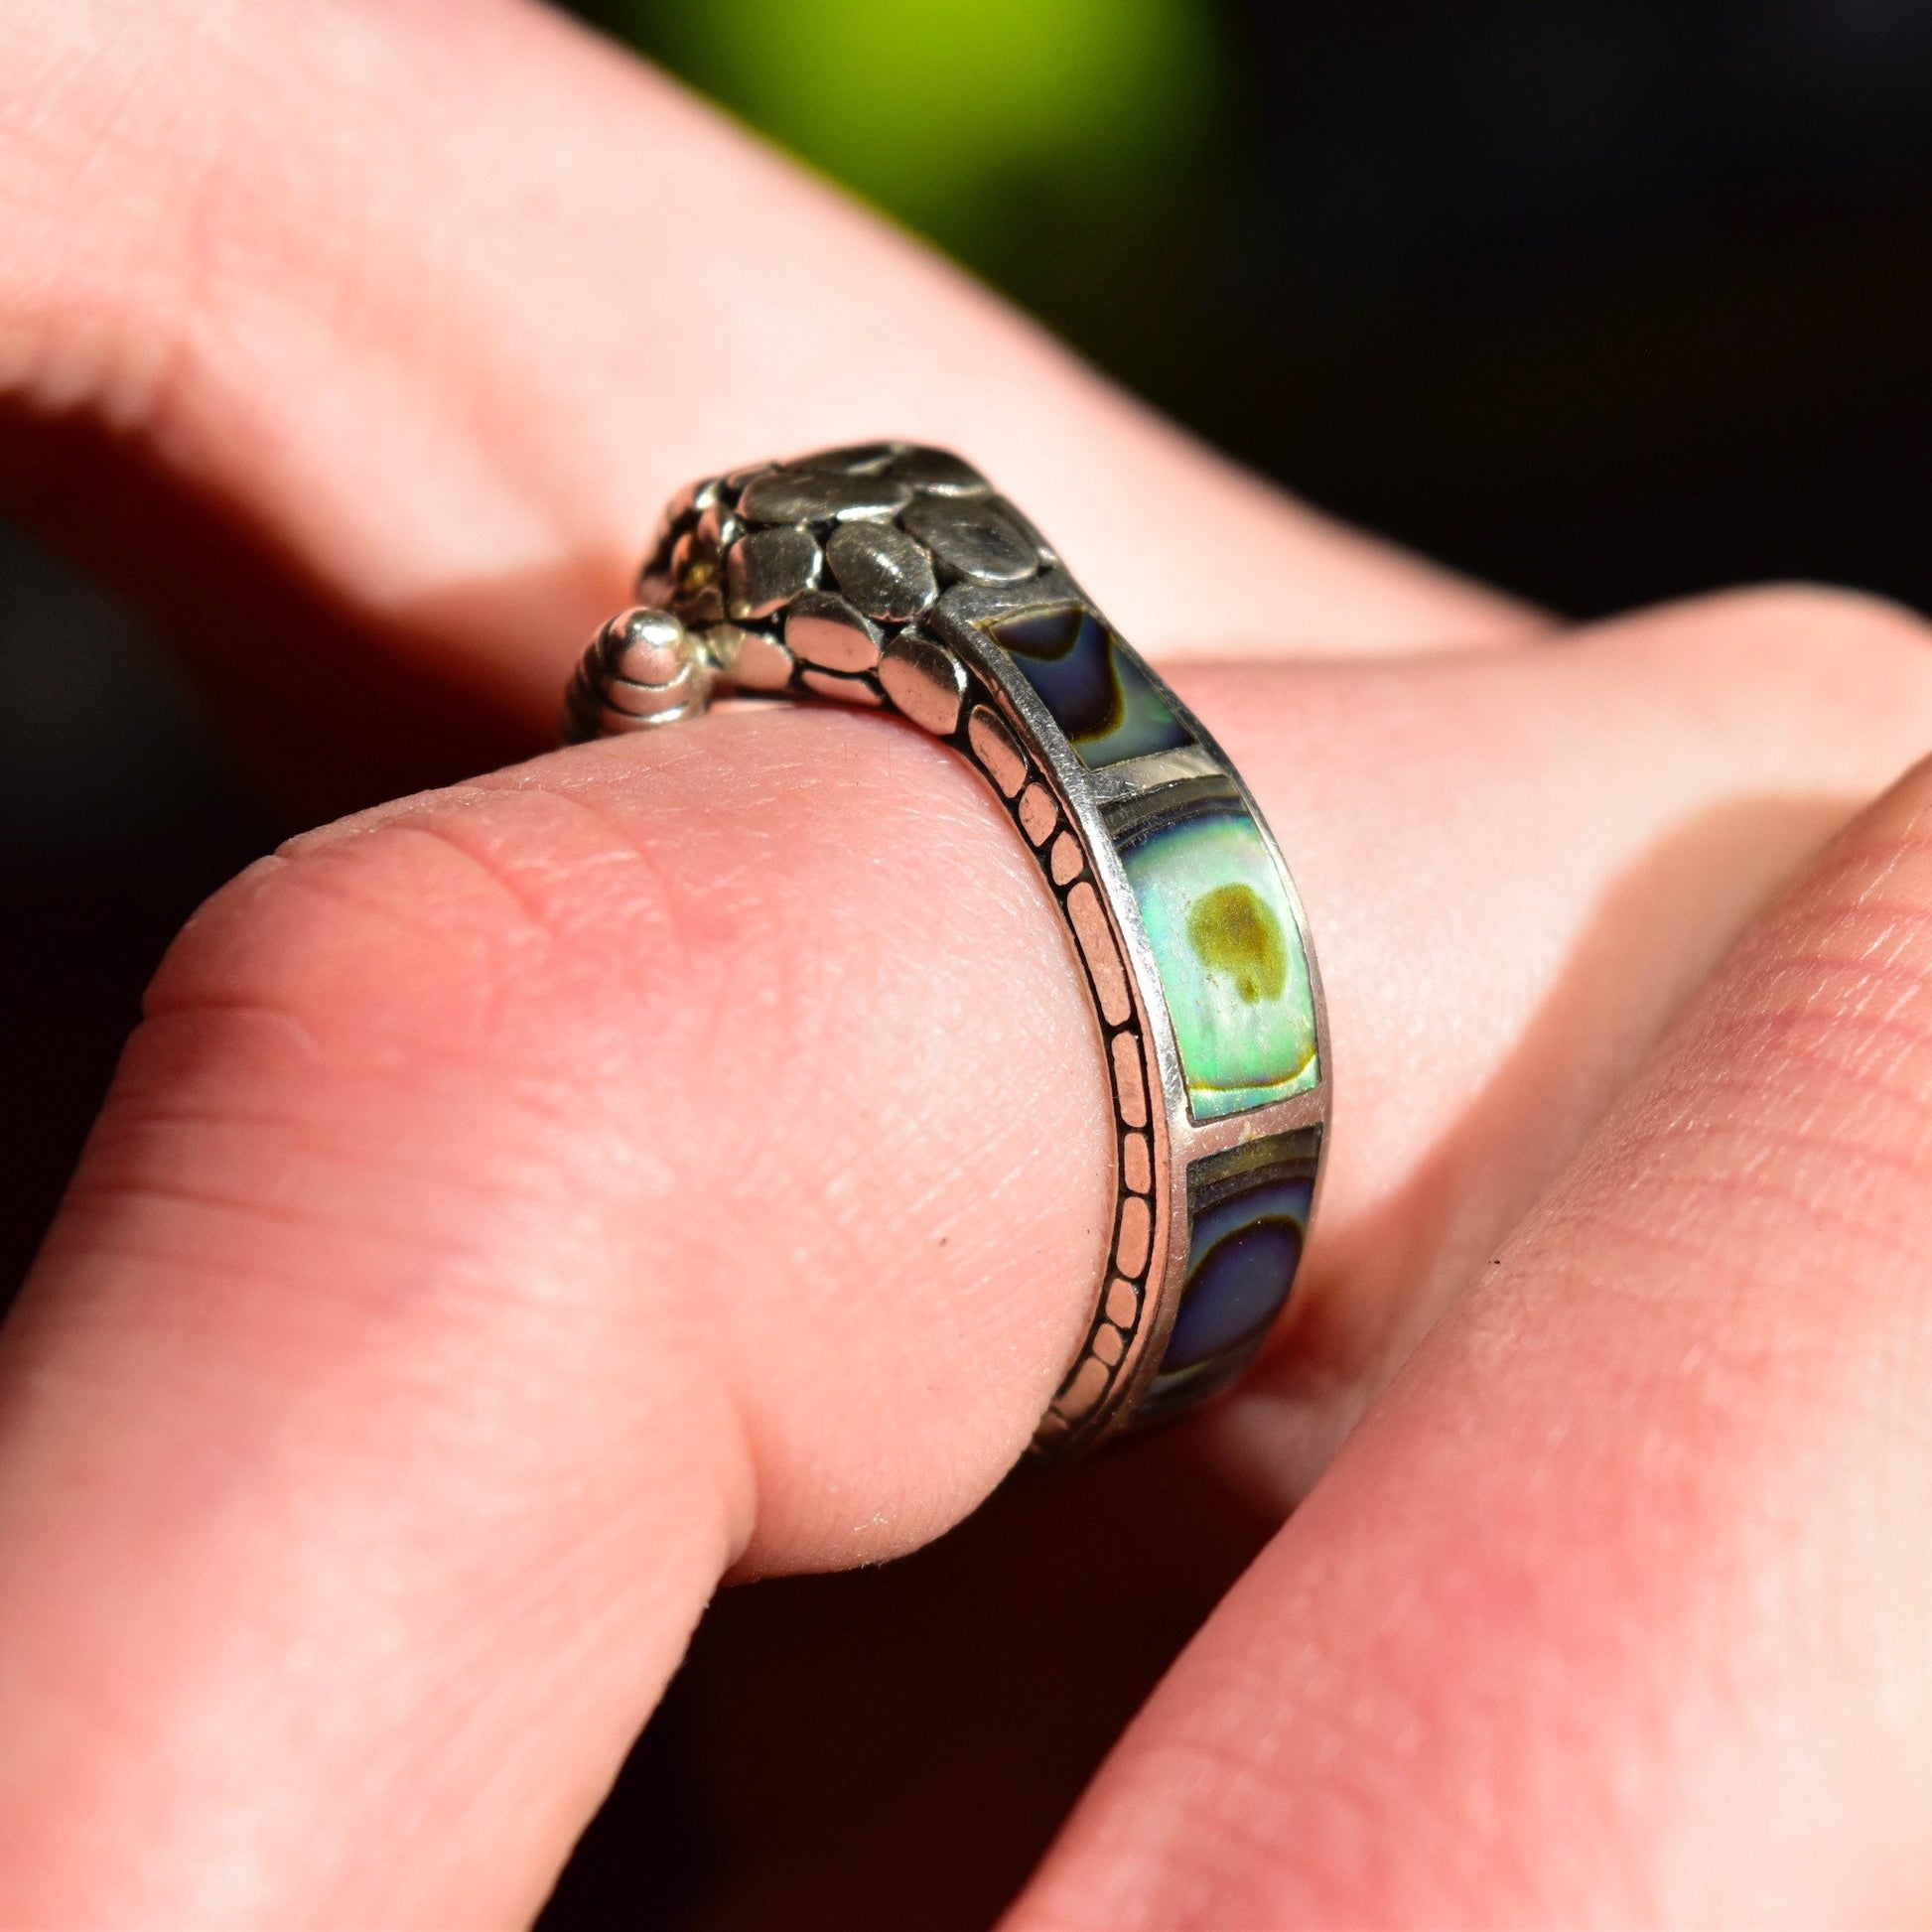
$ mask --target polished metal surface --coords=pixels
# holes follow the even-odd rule
[[[874,521],[844,523],[829,537],[824,555],[841,592],[864,614],[881,621],[905,622],[917,618],[938,597],[939,586],[929,551],[911,536],[890,524]]]
[[[956,730],[969,684],[965,668],[956,656],[930,638],[909,629],[884,646],[879,676],[886,695],[910,720],[935,737],[951,737]]]
[[[926,496],[913,503],[904,514],[904,529],[930,552],[935,562],[956,576],[984,585],[1010,585],[1035,575],[1041,561],[1036,547],[1015,521],[988,500]]]
[[[726,607],[729,618],[736,622],[756,621],[771,615],[803,592],[818,586],[823,559],[820,547],[809,529],[785,525],[751,532],[730,548],[726,572]]]
[[[802,662],[829,671],[858,674],[877,668],[882,637],[874,623],[844,599],[832,593],[804,591],[787,606],[782,617],[785,646]]]
[[[1221,1196],[1197,1190],[1283,1147],[1305,1147],[1302,1229],[1312,1210],[1331,1077],[1324,1003],[1307,923],[1270,833],[1239,775],[1195,718],[1110,628],[1031,522],[955,454],[887,441],[753,467],[691,485],[672,499],[639,579],[640,604],[605,624],[570,682],[564,735],[576,741],[677,723],[731,692],[846,703],[895,711],[978,766],[1036,860],[1082,964],[1111,1078],[1118,1161],[1108,1260],[1095,1283],[1084,1338],[1035,1438],[1041,1456],[1086,1448],[1133,1424],[1138,1404],[1169,1415],[1193,1400],[1183,1376],[1163,1366],[1188,1271],[1191,1221]],[[1128,870],[1129,849],[1198,811],[1237,813],[1281,872],[1313,1032],[1308,1082],[1281,1096],[1194,1108],[1161,958]],[[1088,761],[1023,665],[992,634],[1002,624],[1068,620],[1100,624],[1120,673],[1166,728],[1145,754]]]
[[[913,501],[913,485],[885,478],[789,467],[768,472],[748,484],[738,506],[746,521],[758,524],[801,524],[855,517],[885,517],[904,509]]]

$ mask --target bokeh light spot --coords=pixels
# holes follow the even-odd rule
[[[1212,14],[1204,0],[632,0],[639,37],[686,77],[755,125],[907,222],[955,244],[982,231],[1017,187],[1046,181],[1068,197],[1127,192],[1194,152],[1212,125],[1222,69]]]

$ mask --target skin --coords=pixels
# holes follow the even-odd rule
[[[0,1340],[0,1918],[9,1923],[485,1924],[535,1911],[722,1582],[866,1565],[918,1549],[976,1511],[1016,1459],[1066,1361],[1098,1269],[1109,1155],[1098,1045],[1063,932],[999,813],[959,762],[897,723],[825,711],[729,711],[665,734],[537,756],[574,649],[621,595],[649,507],[687,474],[883,430],[963,446],[1032,511],[1241,763],[1298,871],[1330,988],[1339,1114],[1321,1217],[1294,1309],[1240,1396],[1168,1438],[968,1524],[954,1617],[1000,1602],[1002,1565],[1117,1511],[1155,1555],[1082,1589],[1146,1632],[1120,1683],[1186,1644],[1011,1908],[1016,1927],[1898,1920],[1923,1912],[1932,1693],[1923,1549],[1932,819],[1932,657],[1912,617],[1838,592],[1761,590],[1634,617],[1553,643],[1536,613],[1322,521],[1151,418],[983,294],[609,49],[537,9],[485,0],[263,7],[0,5],[0,470],[13,509],[150,602],[279,780],[305,799],[355,802],[515,761],[308,832],[214,897],[171,950],[36,1274]],[[722,1925],[862,1883],[856,1785],[702,1909]],[[985,1732],[915,1736],[934,1779],[1054,1747],[1047,1618],[1001,1677]],[[1201,1494],[1246,1526],[1188,1573]],[[1033,1814],[986,1822],[985,1859],[1028,1841]]]

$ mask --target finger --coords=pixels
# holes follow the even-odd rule
[[[1801,776],[1812,723],[1841,701],[1875,609],[1784,595],[1661,612],[1536,658],[1547,702],[1533,726],[1479,667],[1403,681],[1401,702],[1371,708],[1347,674],[1298,678],[1292,734],[1337,748],[1336,763],[1276,750],[1271,809],[1297,818],[1288,846],[1320,904],[1357,906],[1383,886],[1414,902],[1403,916],[1356,933],[1316,929],[1336,1017],[1340,1102],[1334,1148],[1351,1173],[1403,1176],[1344,1212],[1338,1166],[1317,1216],[1316,1244],[1269,1359],[1227,1406],[1095,1465],[1010,1491],[935,1549],[882,1571],[736,1593],[712,1617],[686,1669],[679,1731],[698,1729],[707,1858],[704,1927],[923,1923],[989,1923],[1015,1894],[1128,1721],[1440,1308],[1485,1260],[1690,982],[1675,976],[1786,871],[1833,809]],[[1725,802],[1681,785],[1725,732],[1761,733],[1758,769]],[[1238,707],[1215,716],[1252,769],[1269,763],[1268,732]],[[1601,794],[1602,816],[1550,810],[1551,788],[1567,782]],[[1924,643],[1898,622],[1899,672],[1913,677]],[[607,1844],[640,1828],[634,1805],[605,1822]],[[1791,701],[1756,711],[1767,681]],[[1460,1098],[1440,1108],[1440,1076]],[[1458,1004],[1450,982],[1482,990]]]
[[[1278,1508],[1291,1505],[1444,1307],[1555,1175],[1686,997],[1750,917],[1863,799],[1913,759],[1925,738],[1926,629],[1905,612],[1841,594],[1791,590],[1677,605],[1604,626],[1563,649],[1469,663],[1413,662],[1377,683],[1386,701],[1371,720],[1348,673],[1309,668],[1293,680],[1292,723],[1273,724],[1238,673],[1202,682],[1199,693],[1238,765],[1258,780],[1315,918],[1335,1045],[1336,1145],[1351,1151],[1324,1179],[1320,1234],[1249,1402],[1218,1413],[1223,1443]]]
[[[1122,1744],[1012,1924],[1059,1927],[1392,1924],[1904,1924],[1923,1914],[1932,1704],[1924,1526],[1932,1470],[1923,1417],[1932,1346],[1925,1290],[1932,1259],[1932,766],[1921,766],[1846,834],[1741,946],[1626,1102],[1417,1357],[1309,1501],[1213,1618]]]
[[[548,730],[568,657],[621,597],[655,506],[686,478],[770,455],[888,432],[962,446],[1049,526],[1091,588],[1150,648],[1222,654],[1249,641],[1338,650],[1468,638],[1525,626],[1524,610],[1319,517],[1219,459],[1126,397],[966,278],[748,139],[639,64],[539,7],[488,0],[411,0],[409,5],[37,5],[9,0],[0,119],[10,190],[0,210],[0,384],[17,403],[5,444],[11,506],[164,602],[265,720],[300,698],[307,744],[369,732],[361,692],[342,699],[343,666],[456,684],[524,735]],[[291,606],[329,626],[321,667],[290,646]]]
[[[1098,1272],[1111,1157],[1097,1039],[1061,927],[996,809],[946,753],[876,718],[755,709],[573,754],[313,835],[218,898],[179,942],[5,1350],[0,1379],[0,1665],[9,1712],[0,1794],[30,1850],[6,1870],[0,1912],[21,1919],[481,1921],[531,1910],[721,1574],[865,1562],[915,1546],[974,1505],[1020,1451],[1067,1357]],[[1357,672],[1350,687],[1288,671],[1198,678],[1210,723],[1253,738],[1262,800],[1303,864],[1330,974],[1348,1113],[1334,1153],[1332,1252],[1421,1243],[1408,1218],[1441,1215],[1426,1164],[1458,1125],[1479,1169],[1526,1159],[1481,1103],[1519,1048],[1553,1061],[1519,1092],[1556,1139],[1622,1068],[1574,1069],[1529,1034],[1555,986],[1587,1031],[1633,1041],[1668,1007],[1733,916],[1739,853],[1720,841],[1700,882],[1680,855],[1643,957],[1589,951],[1587,910],[1651,849],[1744,805],[1787,864],[1927,716],[1932,671],[1897,618],[1802,598],[1657,620],[1562,653],[1416,665]],[[1344,778],[1395,749],[1434,771],[1423,797]],[[1466,949],[1460,918],[1506,926],[1545,982]],[[1546,752],[1561,721],[1596,765],[1593,785]],[[1369,1128],[1375,1095],[1402,1093],[1407,1113],[1386,1135]],[[1472,912],[1449,916],[1439,884],[1457,867]],[[1566,829],[1516,844],[1525,811]],[[1359,839],[1376,872],[1342,877]]]

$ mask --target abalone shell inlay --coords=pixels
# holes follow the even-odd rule
[[[1209,797],[1122,833],[1119,844],[1171,1013],[1192,1117],[1203,1121],[1242,1112],[1311,1088],[1318,1082],[1313,997],[1285,875],[1252,816],[1238,798]]]
[[[1068,607],[996,621],[986,627],[1032,685],[1086,766],[1099,767],[1194,744],[1192,734],[1177,720],[1153,680],[1124,651],[1117,636],[1099,618],[1081,607]]]
[[[1321,1128],[1314,1126],[1267,1138],[1195,1163],[1188,1175],[1190,1242],[1179,1307],[1164,1357],[1135,1420],[1144,1422],[1188,1405],[1232,1382],[1254,1355],[1290,1294],[1306,1240],[1320,1146]]]

